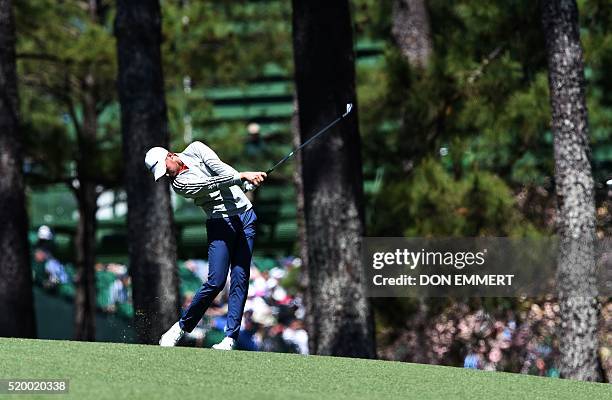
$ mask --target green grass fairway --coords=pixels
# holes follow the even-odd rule
[[[45,398],[58,399],[64,397],[79,399],[197,399],[201,400],[224,399],[228,400],[241,399],[460,399],[612,399],[612,385],[580,382],[503,373],[493,373],[455,368],[393,362],[342,358],[265,353],[227,352],[189,348],[164,348],[138,345],[14,339],[0,339],[0,379],[19,378],[70,379],[69,395],[0,395],[0,398]]]

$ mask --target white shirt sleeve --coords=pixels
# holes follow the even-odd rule
[[[173,190],[178,194],[188,198],[194,198],[203,196],[209,193],[223,188],[241,184],[242,182],[240,178],[233,175],[225,175],[221,176],[218,176],[196,180],[184,180],[179,177],[175,178],[172,183]]]
[[[204,162],[208,167],[218,175],[230,175],[230,174],[235,176],[239,175],[238,171],[222,161],[220,159],[216,153],[212,149],[201,142],[197,141],[193,143],[197,150],[197,151]]]
[[[195,179],[183,179],[180,175],[175,178],[172,183],[172,187],[176,193],[189,198],[194,198],[203,196],[209,193],[223,188],[242,184],[239,173],[234,169],[221,161],[215,152],[207,146],[200,142],[194,142],[195,152],[202,160],[217,176],[213,176],[208,178]]]

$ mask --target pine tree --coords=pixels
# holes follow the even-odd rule
[[[95,255],[97,221],[96,217],[97,207],[97,200],[100,193],[97,186],[96,177],[98,170],[96,162],[99,106],[99,85],[94,66],[90,64],[85,68],[84,75],[80,82],[82,94],[82,106],[83,116],[81,124],[75,123],[78,144],[77,167],[78,184],[73,187],[73,191],[77,199],[79,215],[75,237],[76,262],[77,272],[75,279],[76,289],[75,297],[74,336],[75,340],[94,341],[96,337],[96,330],[95,326],[96,316]],[[92,24],[99,24],[103,22],[105,10],[98,0],[88,2],[87,6],[88,16]]]
[[[307,301],[311,352],[318,354],[371,358],[375,356],[373,321],[369,300],[366,296],[364,272],[360,257],[361,239],[364,233],[363,186],[359,131],[356,109],[351,116],[329,131],[326,137],[315,141],[303,151],[302,166],[307,240],[308,244],[308,276]],[[346,103],[355,102],[355,74],[351,19],[348,1],[303,1],[293,0],[293,37],[295,78],[298,102],[300,134],[302,143],[319,129],[342,113]]]
[[[428,15],[425,0],[395,0],[393,4],[392,19],[392,33],[396,43],[399,47],[402,54],[412,66],[419,67],[427,67],[432,51],[432,42]]]
[[[135,323],[139,341],[143,343],[156,343],[162,333],[176,321],[179,308],[175,231],[171,206],[169,188],[165,181],[155,182],[144,166],[144,155],[149,148],[155,146],[168,147],[169,139],[160,46],[161,42],[161,14],[159,1],[136,2],[129,0],[120,0],[117,4],[117,15],[115,24],[119,67],[118,80],[125,166],[125,181],[128,200],[128,231],[130,266],[133,282],[133,300],[135,312]]]
[[[23,140],[19,127],[18,97],[15,56],[15,28],[13,16],[12,4],[11,0],[0,0],[0,172],[0,219],[2,223],[0,227],[0,336],[23,337],[36,337],[32,290],[32,280],[27,235],[28,220],[25,207],[24,184],[22,169],[22,148]]]
[[[95,341],[96,303],[95,268],[97,199],[104,188],[117,186],[120,164],[116,151],[102,151],[99,143],[109,144],[115,142],[113,130],[99,125],[99,117],[109,106],[115,97],[114,82],[114,57],[112,36],[108,31],[107,17],[110,13],[110,2],[101,0],[84,0],[60,3],[46,0],[16,3],[17,21],[21,32],[17,56],[20,70],[19,79],[24,88],[23,97],[24,121],[27,125],[27,157],[33,167],[28,171],[27,182],[32,185],[65,184],[76,198],[78,213],[74,242],[76,271],[75,288],[74,339],[79,340]],[[68,166],[74,161],[74,169]]]
[[[555,182],[558,201],[558,230],[560,241],[558,265],[559,296],[562,324],[560,336],[561,358],[561,373],[564,377],[590,381],[601,380],[597,359],[598,342],[597,337],[598,308],[596,293],[594,250],[595,218],[594,184],[591,171],[587,108],[585,98],[585,83],[582,47],[580,41],[576,0],[547,0],[542,2],[542,18],[548,57],[550,100],[552,115],[552,128],[554,136]]]

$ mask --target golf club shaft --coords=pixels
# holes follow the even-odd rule
[[[342,115],[333,121],[314,135],[294,150],[292,151],[282,159],[269,169],[266,172],[266,174],[270,174],[271,172],[290,158],[297,152],[321,135],[327,131],[345,117],[349,114],[352,108],[352,104],[349,103],[347,106],[347,111]]]

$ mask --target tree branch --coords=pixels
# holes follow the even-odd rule
[[[79,125],[73,100],[71,96],[71,89],[70,85],[69,76],[66,72],[64,79],[64,87],[66,91],[67,95],[66,95],[64,100],[66,104],[74,127],[77,134],[77,137],[81,137],[82,132],[81,130],[81,126]]]
[[[485,57],[481,61],[478,66],[468,74],[467,82],[467,86],[457,91],[450,97],[444,101],[442,107],[437,111],[436,116],[431,122],[428,127],[429,134],[428,132],[426,135],[425,143],[432,143],[435,138],[442,132],[445,121],[448,108],[456,101],[466,94],[466,88],[474,84],[483,76],[486,69],[491,63],[493,61],[498,58],[507,45],[507,43],[501,43]]]
[[[17,53],[16,56],[17,59],[24,59],[44,61],[59,63],[67,65],[77,62],[73,59],[69,58],[62,58],[52,54],[44,53],[31,53],[25,52],[23,53]]]
[[[505,42],[504,44],[499,45],[492,51],[481,61],[479,66],[469,74],[467,80],[468,84],[472,84],[483,75],[484,71],[488,65],[500,55],[502,51],[506,46]]]

